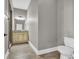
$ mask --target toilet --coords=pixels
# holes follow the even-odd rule
[[[58,50],[60,53],[60,59],[74,59],[74,39],[73,38],[65,37],[64,38],[64,46],[58,46]]]

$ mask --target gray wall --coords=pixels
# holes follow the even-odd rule
[[[4,33],[7,34],[8,34],[8,19],[4,18]],[[5,47],[5,54],[7,52],[8,48],[8,35],[4,37],[5,44],[4,49]],[[8,15],[8,0],[5,0],[5,10],[4,8],[5,15]]]
[[[26,16],[27,11],[25,10],[14,8],[14,16],[18,16],[23,15],[21,16]]]
[[[57,44],[60,45],[64,44],[64,36],[73,37],[74,37],[74,0],[58,0],[57,3]]]
[[[64,0],[64,33],[68,35],[65,36],[74,37],[74,0]]]
[[[56,42],[57,44],[57,36],[56,38],[57,34],[57,31],[56,33],[57,27],[57,16],[56,18],[57,14],[57,11],[56,13],[57,7],[56,3],[57,5],[57,1],[55,0],[31,0],[31,1],[28,11],[27,16],[28,14],[27,20],[31,19],[30,20],[29,24],[30,22],[29,29],[29,39],[36,48],[40,50],[43,49],[51,48],[57,46]]]
[[[8,14],[8,0],[4,0],[4,12],[7,16]]]
[[[27,14],[27,19],[29,22],[29,39],[36,48],[38,48],[38,0],[31,0],[31,1]]]
[[[4,33],[8,35],[4,37],[5,41],[5,54],[7,52],[8,48],[8,47],[9,35],[8,37],[9,34],[8,29],[9,31],[8,26],[8,19],[5,18],[4,21]]]
[[[58,46],[57,45],[57,0],[39,0],[38,13],[38,49],[40,50],[50,48]]]
[[[64,42],[64,0],[57,0],[57,45],[62,45]]]
[[[59,45],[63,45],[64,43],[64,34],[67,33],[72,33],[73,35],[73,9],[72,5],[73,7],[73,3],[72,1],[74,0],[31,0],[31,3],[28,10],[28,14],[26,15],[28,15],[27,20],[29,20],[29,39],[35,47],[39,50],[47,49],[50,48],[55,47]],[[70,2],[67,2],[68,1]],[[69,3],[71,4],[68,4]]]
[[[18,16],[22,16],[26,17],[27,13],[27,11],[26,10],[18,9],[14,8],[14,17]],[[14,21],[15,23],[14,22],[15,28],[16,31],[16,24],[22,24],[24,26],[21,28],[26,29],[24,28],[25,26],[25,20],[27,19],[20,21],[15,19]]]

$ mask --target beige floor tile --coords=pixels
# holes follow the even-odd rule
[[[56,51],[51,53],[46,54],[38,56],[37,56],[29,45],[30,44],[22,44],[20,45],[15,45],[11,47],[9,57],[8,55],[8,59],[59,59],[60,54],[58,54],[60,53]]]

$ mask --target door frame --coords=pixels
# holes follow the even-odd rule
[[[9,50],[12,45],[12,9],[11,5],[10,0],[8,0],[8,15],[9,15],[8,19],[9,23],[8,21],[9,25],[8,24],[9,28],[9,32],[8,30],[9,35],[8,48],[9,48]]]

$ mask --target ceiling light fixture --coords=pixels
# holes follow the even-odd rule
[[[18,16],[14,18],[17,20],[25,20],[25,17],[21,16]]]

